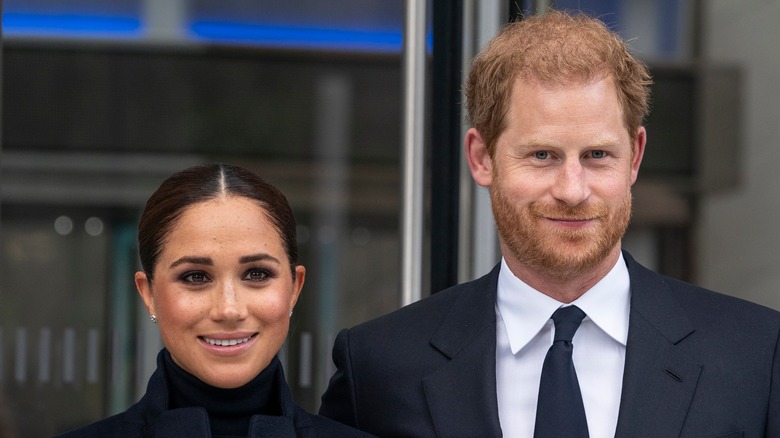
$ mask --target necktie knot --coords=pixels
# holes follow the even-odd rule
[[[554,312],[552,316],[555,326],[555,333],[554,342],[562,341],[571,342],[575,333],[580,325],[585,316],[584,312],[576,306],[571,306],[561,307]]]

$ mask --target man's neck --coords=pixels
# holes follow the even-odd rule
[[[580,297],[608,274],[618,260],[620,253],[620,246],[618,246],[593,268],[581,273],[563,278],[559,275],[550,274],[530,268],[508,255],[506,251],[502,251],[508,267],[515,276],[536,290],[562,303],[571,303]]]

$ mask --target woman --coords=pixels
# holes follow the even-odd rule
[[[139,225],[138,240],[142,271],[135,274],[136,286],[153,323],[158,324],[164,348],[158,356],[156,370],[142,399],[126,411],[64,435],[68,437],[98,436],[255,437],[355,437],[368,435],[322,417],[310,414],[293,402],[277,354],[287,335],[290,319],[304,283],[305,268],[297,263],[295,223],[289,204],[281,192],[249,171],[235,166],[221,164],[189,168],[168,178],[148,200]]]

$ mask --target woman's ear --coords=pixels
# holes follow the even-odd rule
[[[141,297],[148,312],[150,316],[156,316],[153,297],[151,287],[151,283],[148,278],[145,272],[139,271],[135,273],[135,284],[138,292]]]
[[[306,268],[302,265],[297,265],[295,268],[292,288],[293,288],[289,306],[291,312],[295,306],[300,296],[305,280]]]

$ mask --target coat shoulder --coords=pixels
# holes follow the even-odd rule
[[[663,280],[673,290],[680,305],[693,314],[714,315],[727,316],[731,318],[759,320],[765,323],[773,323],[780,326],[780,312],[757,303],[732,295],[712,290],[669,277],[662,276]]]
[[[357,325],[350,329],[350,336],[359,338],[365,336],[375,339],[384,334],[391,334],[393,338],[398,339],[404,335],[429,334],[438,329],[444,320],[451,316],[461,320],[460,315],[453,315],[453,312],[473,315],[479,318],[492,313],[494,308],[498,273],[498,266],[493,271],[475,280],[450,287],[420,300],[372,320]]]
[[[694,330],[698,333],[697,338],[711,339],[714,343],[718,344],[732,340],[736,343],[751,343],[753,339],[777,343],[780,332],[780,312],[762,305],[734,296],[715,291],[677,279],[650,271],[629,258],[629,270],[631,277],[632,301],[632,312],[637,311],[655,324],[656,328],[667,334],[671,333],[684,334]]]
[[[310,416],[311,422],[312,437],[325,438],[333,437],[334,438],[369,438],[375,436],[322,416],[311,414],[307,414]]]
[[[135,437],[141,437],[143,426],[139,423],[134,422],[130,419],[127,410],[125,412],[111,416],[96,422],[75,429],[54,437],[57,438],[104,438],[121,436],[130,438]]]

